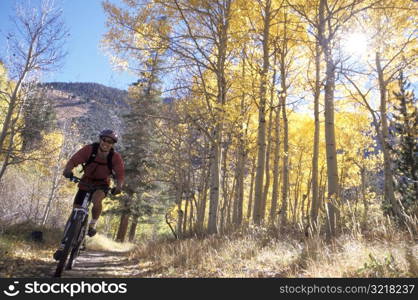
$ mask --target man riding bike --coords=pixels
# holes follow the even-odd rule
[[[82,202],[87,192],[87,188],[82,184],[96,185],[99,187],[92,196],[92,218],[89,225],[87,234],[91,237],[96,234],[96,227],[97,221],[102,211],[102,201],[106,196],[109,189],[110,181],[110,177],[115,175],[116,183],[114,194],[120,193],[124,183],[124,163],[120,154],[113,149],[113,145],[118,142],[118,136],[114,131],[107,129],[99,133],[100,142],[85,146],[72,156],[64,168],[63,175],[67,178],[73,178],[72,169],[83,163],[84,173],[78,186],[79,190],[75,196],[73,207],[81,207]],[[54,259],[59,260],[61,256],[64,245],[62,240],[60,247],[54,254]],[[66,230],[69,222],[67,221]]]

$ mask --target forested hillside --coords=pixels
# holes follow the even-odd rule
[[[82,137],[87,142],[97,140],[97,133],[106,128],[112,128],[122,134],[124,130],[122,116],[128,112],[129,108],[127,102],[128,93],[119,89],[108,87],[95,83],[77,83],[50,82],[39,85],[41,89],[45,90],[45,96],[49,99],[57,115],[57,124],[62,128],[68,123],[75,125]]]
[[[68,93],[74,96],[82,97],[88,101],[92,99],[100,100],[100,103],[104,104],[126,107],[126,103],[127,91],[120,90],[115,88],[109,87],[96,83],[74,82],[69,83],[63,82],[48,82],[40,85],[46,87],[50,89],[57,90]]]

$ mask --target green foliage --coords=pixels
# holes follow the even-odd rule
[[[407,91],[410,85],[401,72],[399,79],[399,92],[394,92],[396,98],[391,125],[391,134],[393,138],[393,144],[389,145],[390,150],[394,161],[394,167],[395,187],[401,202],[408,214],[413,214],[417,207],[418,201],[418,135],[418,116],[417,99],[412,91]]]
[[[391,253],[385,256],[383,260],[380,260],[374,256],[370,252],[369,257],[369,261],[365,262],[363,267],[359,268],[355,273],[358,277],[399,277],[401,271],[397,265],[393,256]]]
[[[157,54],[146,66],[147,71],[141,72],[141,77],[137,82],[132,84],[129,90],[129,114],[123,115],[123,120],[125,124],[126,130],[123,135],[124,146],[121,152],[124,158],[126,178],[124,191],[126,192],[121,198],[121,202],[119,207],[112,210],[113,213],[119,214],[129,212],[135,218],[141,218],[153,215],[159,211],[158,206],[159,197],[157,191],[162,189],[154,183],[158,177],[156,168],[155,157],[156,150],[159,146],[156,136],[155,129],[157,126],[157,120],[155,117],[158,113],[161,101],[159,89],[159,74],[158,70],[161,63]]]

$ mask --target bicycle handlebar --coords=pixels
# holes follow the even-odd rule
[[[99,188],[104,186],[99,186],[86,183],[82,182],[81,179],[73,175],[69,178],[68,178],[71,182],[78,183],[79,183],[86,186],[93,191],[93,190],[97,190]],[[116,188],[111,188],[107,186],[108,191],[109,189],[112,195],[116,195],[120,193],[116,193]]]

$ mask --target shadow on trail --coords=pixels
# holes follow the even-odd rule
[[[0,278],[40,278],[51,277],[51,270],[56,264],[53,260],[47,261],[42,259],[38,259],[10,258],[5,258],[0,265]]]
[[[80,254],[72,270],[64,270],[61,278],[117,278],[140,277],[147,277],[160,272],[164,269],[146,268],[141,267],[138,260],[134,259],[129,259],[129,252],[100,251],[87,249]],[[55,272],[57,262],[53,259],[51,254],[51,257],[34,258],[22,258],[0,257],[0,278],[52,278]]]

